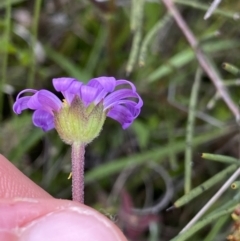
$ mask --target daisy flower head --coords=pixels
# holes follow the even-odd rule
[[[13,109],[16,114],[21,114],[23,110],[27,109],[34,110],[32,120],[34,125],[41,128],[44,132],[55,128],[60,136],[66,144],[81,143],[88,144],[99,135],[106,118],[109,117],[119,122],[124,130],[128,128],[138,116],[143,105],[143,101],[137,92],[134,84],[126,80],[117,80],[113,77],[100,77],[92,79],[86,84],[81,82],[76,79],[67,77],[63,77],[53,79],[53,85],[56,91],[61,92],[64,98],[61,101],[56,95],[49,91],[44,89],[40,90],[26,89],[19,93],[13,106]],[[31,96],[22,96],[26,93],[31,93]]]

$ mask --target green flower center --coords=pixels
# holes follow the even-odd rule
[[[54,117],[55,127],[59,135],[64,142],[71,145],[74,143],[78,143],[87,144],[89,143],[98,136],[101,130],[103,125],[106,118],[106,111],[103,111],[104,106],[102,101],[98,105],[90,104],[87,108],[77,95],[72,102],[70,106],[64,98],[63,103],[62,109],[58,112],[54,113]]]

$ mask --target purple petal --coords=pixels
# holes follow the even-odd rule
[[[88,84],[86,85],[93,87],[98,88],[96,89],[101,89],[101,86],[105,91],[110,92],[112,92],[114,89],[116,85],[116,79],[113,77],[100,77],[92,79],[88,82]]]
[[[137,103],[136,105],[136,102],[129,100],[121,100],[114,106],[122,105],[126,107],[130,112],[135,119],[139,114],[140,112],[140,108],[139,108]]]
[[[38,127],[42,128],[43,131],[48,131],[54,128],[54,116],[47,111],[40,109],[39,109],[35,111],[32,118],[33,122],[34,125]]]
[[[120,105],[116,105],[118,106],[114,106],[108,113],[107,116],[112,118],[113,119],[117,121],[121,124],[123,129],[125,129],[129,127],[132,123],[134,119],[131,112],[125,107]]]
[[[137,107],[137,105],[130,102],[125,103],[124,105],[130,112],[134,118],[135,119],[140,113],[141,108]]]
[[[116,79],[113,77],[98,77],[100,78],[95,78],[89,81],[90,82],[86,85],[96,88],[98,90],[96,96],[94,100],[95,105],[96,105],[105,98],[106,95],[114,90],[116,85]]]
[[[22,111],[28,108],[27,104],[30,98],[32,97],[28,96],[19,98],[18,97],[18,101],[17,99],[13,106],[13,109],[16,114],[21,114]]]
[[[56,91],[62,92],[68,89],[68,88],[75,79],[73,78],[63,77],[61,78],[55,78],[52,80],[54,88],[56,89]]]
[[[82,100],[85,104],[86,105],[87,105],[92,102],[95,98],[98,90],[97,89],[86,85],[82,85],[81,88],[80,92],[81,90],[80,96]]]
[[[136,98],[138,98],[138,102],[136,106],[135,107],[140,109],[143,105],[143,101],[140,96],[136,93],[138,97]]]
[[[72,101],[76,94],[79,96],[81,85],[82,87],[83,83],[73,78],[67,78],[63,77],[65,78],[59,78],[53,79],[53,84],[55,89],[58,91],[62,92],[62,93],[64,97],[70,105]]]
[[[26,90],[22,90],[17,96],[16,100],[20,99],[21,98],[23,97],[19,97],[24,93],[28,93],[26,92],[35,93],[38,91],[34,89],[24,89]]]
[[[105,110],[117,104],[118,104],[119,101],[126,98],[133,98],[131,97],[139,98],[139,95],[131,90],[129,89],[122,89],[114,92],[107,96],[104,100],[104,108]]]
[[[102,89],[101,92],[98,88],[96,95],[95,94],[94,104],[96,105],[105,98],[105,96],[110,92],[105,91],[107,90]]]
[[[75,96],[78,95],[80,98],[80,93],[81,87],[83,84],[84,83],[75,80],[75,81],[72,82],[68,88],[64,91],[62,93],[64,97],[67,101],[70,105],[72,101]]]
[[[29,100],[32,97],[30,96],[21,97],[22,94],[30,92],[31,93],[36,93],[37,91],[38,90],[30,89],[26,89],[22,91],[17,95],[16,102],[14,104],[13,109],[16,114],[21,114],[22,110],[24,110],[28,108],[27,104]]]
[[[27,107],[34,110],[41,109],[42,109],[50,111],[57,111],[62,108],[62,103],[59,99],[59,98],[55,96],[52,92],[45,90],[41,90],[36,93],[36,94],[32,96],[27,105],[29,106]]]
[[[110,107],[114,105],[116,105],[125,104],[125,105],[129,104],[129,106],[131,106],[137,109],[139,109],[143,106],[143,102],[140,96],[136,93],[137,96],[139,96],[135,98],[138,98],[138,103],[132,100],[127,99],[123,99],[122,101],[122,99],[118,100],[117,101],[112,103],[110,106]],[[103,109],[105,110],[108,108]]]
[[[136,92],[136,88],[134,84],[129,81],[125,80],[117,80],[116,82],[116,86],[129,84],[131,86],[132,90],[132,91]]]

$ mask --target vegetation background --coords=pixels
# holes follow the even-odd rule
[[[228,168],[228,164],[201,159],[201,153],[213,153],[239,158],[239,126],[236,121],[240,93],[239,89],[240,79],[238,70],[228,72],[221,67],[224,62],[240,66],[240,2],[236,1],[224,0],[206,21],[204,17],[212,2],[196,0],[174,0],[175,5],[187,26],[194,34],[197,44],[193,50],[185,37],[186,29],[180,29],[174,18],[168,13],[172,10],[166,5],[171,1],[117,0],[102,1],[92,0],[0,0],[0,152],[10,160],[28,176],[55,197],[71,199],[71,180],[67,179],[71,170],[70,155],[70,147],[62,143],[55,131],[45,132],[32,126],[30,110],[17,117],[11,109],[18,92],[26,88],[43,89],[54,91],[51,80],[55,77],[70,76],[85,82],[93,77],[108,76],[131,80],[136,86],[145,103],[139,117],[130,128],[124,131],[117,122],[107,119],[100,136],[87,147],[85,167],[86,172],[85,203],[95,208],[114,221],[123,231],[129,240],[138,241],[178,240],[188,239],[177,235],[224,183],[235,169],[222,175],[211,189],[201,191],[196,199],[189,201],[185,199],[181,207],[166,211],[177,200],[192,189]],[[232,231],[233,222],[230,211],[225,215],[213,218],[198,232],[192,231],[190,240],[225,240]],[[240,201],[238,191],[228,188],[221,197],[216,200],[205,216],[218,213],[233,200],[235,205]],[[221,97],[221,91],[216,89],[216,83],[222,85],[223,93],[228,93],[233,105],[232,110]],[[199,58],[202,53],[208,66],[203,69]],[[211,77],[208,71],[216,74]]]

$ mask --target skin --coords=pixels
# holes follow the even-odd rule
[[[60,200],[54,198],[22,173],[4,157],[0,154],[0,240],[7,241],[36,241],[40,240],[63,241],[76,241],[74,240],[88,241],[92,240],[97,241],[127,241],[121,231],[107,218],[93,209],[89,207],[79,203],[67,200]]]

